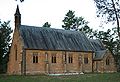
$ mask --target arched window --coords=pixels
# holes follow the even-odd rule
[[[33,54],[33,63],[38,63],[38,54],[39,53],[35,52]]]
[[[88,64],[88,54],[84,54],[84,64]]]
[[[72,63],[73,61],[73,59],[72,54],[69,54],[68,59],[68,63]]]
[[[56,63],[56,54],[55,54],[53,55],[52,56],[52,63]]]
[[[106,65],[110,65],[110,58],[108,58],[110,57],[106,58]]]
[[[88,58],[84,58],[84,64],[88,64]]]

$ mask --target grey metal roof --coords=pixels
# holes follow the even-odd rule
[[[54,50],[67,50],[71,51],[69,50],[74,51],[92,51],[93,49],[90,42],[83,32],[72,31],[57,29],[49,28],[37,27],[31,26],[21,25],[19,29],[20,29],[20,33],[23,39],[24,44],[25,48],[36,49]]]
[[[93,47],[95,54],[94,58],[93,56],[94,60],[98,60],[103,58],[106,52],[106,48],[105,47],[101,41],[97,39],[89,39]]]
[[[107,50],[104,50],[100,51],[95,51],[95,57],[93,59],[95,60],[99,60],[103,59],[103,58],[106,54]]]
[[[20,32],[23,39],[25,48],[34,49],[38,49],[53,50],[64,50],[79,51],[92,51],[93,49],[93,47],[92,47],[90,42],[83,32],[71,31],[59,29],[47,28],[39,27],[31,26],[21,25],[20,28]]]
[[[104,54],[103,52],[105,52],[105,48],[100,40],[96,40],[88,39],[84,33],[79,31],[80,32],[76,31],[65,30],[59,29],[47,28],[31,26],[21,25],[19,29],[21,37],[22,37],[24,43],[24,47],[30,49],[36,49],[53,50],[59,50],[76,51],[94,51],[96,55],[95,55],[94,59],[102,58]]]
[[[94,51],[101,51],[106,49],[102,42],[98,39],[89,39],[89,40],[91,43],[93,47]]]

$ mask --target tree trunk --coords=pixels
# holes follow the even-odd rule
[[[116,10],[115,4],[113,0],[111,0],[113,5],[114,10],[116,18],[117,26],[118,39],[117,49],[117,53],[115,59],[116,57],[117,69],[118,67],[117,71],[119,71],[120,70],[119,67],[120,69],[119,62],[120,58],[119,60],[119,55],[120,43],[120,32],[119,21],[118,14]]]
[[[117,29],[119,40],[120,42],[120,33],[119,22],[118,15],[116,10],[114,1],[112,0],[111,0],[112,2],[115,13],[116,17],[117,25]]]

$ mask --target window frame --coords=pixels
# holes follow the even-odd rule
[[[53,56],[52,54],[51,63],[57,63],[57,61],[56,54],[54,54]]]
[[[106,58],[106,65],[110,65],[110,58],[108,58],[110,57]]]
[[[88,64],[89,62],[88,54],[84,54],[84,64]]]
[[[74,55],[70,54],[68,56],[68,63],[73,63],[73,56]]]
[[[84,57],[84,64],[88,64],[88,58],[86,57]]]
[[[40,62],[37,60],[39,59],[38,56],[38,52],[33,52],[33,61],[31,62],[36,63]]]

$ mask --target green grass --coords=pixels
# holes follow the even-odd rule
[[[62,76],[53,76],[41,75],[37,75],[31,76],[33,75],[29,76],[31,75],[27,76],[19,76],[15,75],[17,76],[13,75],[15,76],[11,75],[13,76],[4,75],[0,75],[0,82],[120,82],[120,73],[105,73],[101,74],[91,74],[77,75]]]

